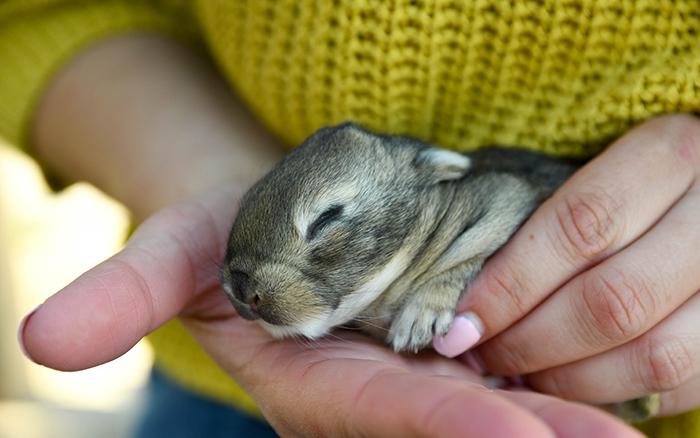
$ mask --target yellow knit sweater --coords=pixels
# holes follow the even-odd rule
[[[636,123],[663,112],[698,112],[700,108],[700,17],[697,0],[234,0],[101,0],[0,0],[0,135],[29,151],[28,132],[34,110],[52,76],[82,48],[115,34],[140,30],[161,32],[207,48],[231,83],[256,114],[284,143],[295,145],[319,127],[351,119],[380,132],[412,135],[453,149],[468,150],[487,144],[511,144],[564,156],[591,156]],[[254,403],[206,357],[175,321],[149,337],[156,348],[156,364],[175,381],[198,392],[254,413]],[[642,426],[645,433],[664,438],[700,436],[700,410],[672,418],[655,420]]]

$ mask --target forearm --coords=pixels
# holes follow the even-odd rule
[[[67,180],[87,180],[129,207],[138,221],[161,208],[228,180],[235,180],[245,184],[255,181],[279,159],[282,153],[274,141],[237,101],[211,64],[184,46],[161,37],[150,35],[134,35],[115,38],[95,46],[69,64],[49,88],[37,113],[32,132],[35,156],[46,166]]]

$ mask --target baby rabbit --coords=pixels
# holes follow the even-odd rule
[[[578,169],[574,164],[518,149],[489,148],[465,155],[437,148],[413,138],[375,135],[351,123],[321,129],[292,151],[244,196],[229,238],[222,271],[222,286],[241,317],[258,321],[275,337],[302,335],[313,339],[327,334],[332,328],[351,322],[391,345],[395,351],[415,351],[429,345],[434,335],[443,336],[449,330],[459,298],[489,256],[502,246],[534,210]],[[639,414],[644,417],[656,413],[653,407]],[[634,415],[643,408],[633,408]]]

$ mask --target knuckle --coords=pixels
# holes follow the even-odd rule
[[[512,314],[522,315],[528,313],[531,309],[532,304],[527,301],[526,297],[530,296],[525,287],[520,281],[517,274],[508,266],[503,265],[501,266],[495,266],[486,280],[488,284],[488,291],[499,304],[506,307],[506,311],[500,313],[509,315]]]
[[[624,223],[622,201],[608,194],[602,187],[588,187],[586,189],[565,195],[563,201],[556,210],[557,221],[561,231],[559,238],[563,247],[565,254],[574,259],[594,260],[613,246],[617,240]]]
[[[594,333],[594,338],[604,346],[617,345],[637,336],[646,326],[651,316],[654,312],[655,304],[652,292],[639,277],[628,277],[615,269],[607,268],[594,275],[584,279],[583,299],[584,309],[584,314],[590,327]]]
[[[677,389],[694,377],[693,357],[690,351],[681,339],[657,336],[650,336],[646,344],[646,351],[643,351],[643,383],[650,392],[663,392]]]

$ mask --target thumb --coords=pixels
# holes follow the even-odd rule
[[[35,362],[54,369],[69,371],[89,368],[112,360],[124,354],[146,335],[176,316],[191,302],[208,292],[219,291],[217,262],[222,259],[228,234],[243,188],[228,185],[161,211],[142,224],[122,251],[88,271],[50,298],[25,319],[20,329],[19,338],[25,352]]]

